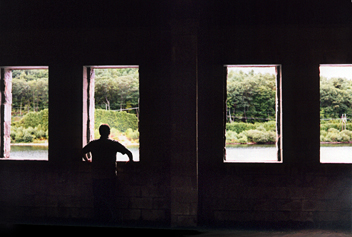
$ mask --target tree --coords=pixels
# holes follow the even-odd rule
[[[28,95],[30,88],[28,83],[25,80],[16,78],[12,80],[12,99],[13,97],[12,105],[13,107],[21,109],[20,110],[20,115],[22,115],[23,102],[24,103],[28,102]]]
[[[38,70],[12,70],[12,95],[13,101],[12,105],[13,111],[19,110],[21,116],[23,107],[31,108],[36,111],[41,110],[48,107],[48,70],[44,69]]]
[[[242,71],[230,71],[227,80],[227,106],[235,117],[244,117],[243,121],[247,121],[247,117],[250,117],[266,119],[275,119],[276,89],[276,75],[256,73],[253,70],[246,74]]]
[[[95,69],[95,104],[96,108],[108,109],[117,110],[121,110],[128,107],[138,107],[139,93],[139,77],[137,68],[125,68],[121,69]]]
[[[340,118],[342,114],[348,114],[352,115],[352,85],[351,81],[344,78],[332,78],[328,80],[327,78],[321,77],[320,82],[320,110],[321,118]]]

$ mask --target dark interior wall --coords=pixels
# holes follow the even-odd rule
[[[199,79],[199,206],[200,223],[206,225],[210,223],[220,225],[261,225],[279,226],[284,224],[303,223],[313,226],[350,226],[350,165],[338,165],[320,164],[319,159],[319,99],[319,64],[349,63],[352,55],[348,45],[351,33],[347,27],[337,28],[331,26],[309,27],[300,27],[287,25],[286,27],[276,26],[250,26],[234,29],[227,28],[219,30],[207,31],[200,41]],[[280,64],[282,71],[282,113],[283,164],[231,164],[222,162],[224,141],[219,138],[224,136],[222,128],[224,123],[223,102],[226,98],[224,91],[226,87],[224,64]]]
[[[29,66],[44,65],[49,67],[49,120],[49,162],[7,161],[3,159],[1,167],[2,179],[1,183],[2,197],[2,221],[29,222],[74,222],[82,218],[89,221],[92,217],[93,200],[90,177],[90,166],[80,161],[80,150],[82,146],[83,100],[83,66],[96,65],[139,65],[140,75],[140,103],[141,162],[127,165],[119,163],[119,171],[116,202],[120,212],[120,221],[131,222],[154,222],[158,225],[170,224],[169,164],[168,157],[170,153],[170,120],[174,112],[170,106],[170,65],[171,52],[169,32],[158,32],[150,30],[120,30],[90,29],[83,32],[72,30],[35,31],[23,30],[10,31],[5,34],[1,43],[2,47],[1,66]]]
[[[140,150],[141,162],[133,164],[119,164],[116,200],[120,215],[119,223],[175,226],[264,224],[271,225],[309,224],[318,227],[328,225],[350,227],[351,171],[350,165],[319,164],[319,63],[351,63],[352,59],[350,45],[352,34],[346,12],[352,5],[346,4],[331,5],[306,0],[302,6],[296,2],[258,1],[215,2],[181,1],[176,3],[158,2],[148,4],[133,0],[128,4],[77,4],[71,5],[46,3],[35,5],[14,1],[11,3],[0,3],[1,10],[0,66],[49,66],[50,116],[49,129],[50,145],[48,162],[0,161],[0,205],[1,221],[27,222],[61,222],[69,223],[90,221],[94,212],[89,165],[81,162],[79,155],[82,144],[82,108],[83,66],[96,65],[140,65]],[[225,64],[282,64],[283,142],[283,164],[223,164],[224,135]]]

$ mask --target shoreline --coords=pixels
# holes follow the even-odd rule
[[[10,143],[11,146],[48,146],[48,142],[44,143]],[[134,143],[126,144],[120,143],[127,147],[134,147],[139,146],[139,143]]]
[[[10,143],[11,147],[12,145],[19,146],[48,146],[48,145],[47,141],[46,143]]]
[[[46,143],[10,143],[11,147],[12,145],[17,146],[48,146],[48,142],[44,142]],[[275,143],[255,143],[251,142],[253,143],[224,143],[227,145],[275,145]],[[320,144],[352,144],[352,140],[351,142],[320,142]],[[120,143],[127,147],[139,146],[139,143],[126,143],[122,142]]]
[[[224,143],[227,145],[275,145],[275,143],[257,143],[251,142],[253,143]],[[320,144],[352,144],[352,141],[348,142],[320,142]]]

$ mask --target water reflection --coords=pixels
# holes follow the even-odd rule
[[[224,162],[277,162],[277,150],[275,145],[251,145],[243,144],[245,145],[240,144],[242,145],[227,145],[226,148],[226,161]]]
[[[48,146],[36,145],[11,145],[11,148],[10,159],[19,160],[48,160]],[[127,148],[132,152],[134,161],[139,161],[139,146],[132,146]],[[117,161],[128,161],[128,157],[119,153],[117,155]]]

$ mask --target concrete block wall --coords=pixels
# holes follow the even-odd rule
[[[319,86],[319,64],[348,63],[352,56],[347,46],[350,36],[349,30],[343,27],[339,31],[339,40],[335,39],[336,31],[329,28],[302,28],[294,26],[285,28],[248,26],[240,29],[220,29],[206,32],[199,44],[199,96],[200,100],[199,107],[199,220],[199,225],[238,226],[265,227],[282,226],[339,227],[350,228],[351,218],[350,214],[351,208],[351,166],[347,164],[320,164],[319,158],[320,148],[319,135],[320,131],[319,104],[320,99]],[[223,66],[232,64],[280,64],[282,76],[282,118],[283,162],[275,164],[265,163],[223,163],[224,141],[224,114],[221,105],[226,99],[226,80]],[[248,40],[258,34],[258,40]],[[339,41],[339,46],[332,44],[335,40]]]
[[[88,169],[72,170],[64,170],[50,166],[45,162],[24,162],[21,164],[11,161],[4,161],[1,167],[1,174],[3,178],[0,183],[1,191],[1,222],[18,223],[54,223],[59,220],[71,220],[88,219],[92,217],[93,211],[93,201],[91,185],[90,172]]]
[[[163,171],[156,173],[146,170],[139,164],[120,164],[119,172],[117,177],[116,196],[116,203],[119,221],[122,223],[129,224],[143,223],[146,225],[152,225],[167,226],[170,222],[170,198],[168,184],[164,178],[165,173]]]
[[[282,24],[268,19],[258,22],[254,19],[249,19],[245,9],[253,9],[250,0],[246,8],[238,8],[238,4],[222,6],[218,0],[214,6],[205,4],[198,11],[198,4],[184,5],[193,1],[160,5],[148,11],[143,8],[133,10],[120,8],[120,14],[99,14],[98,3],[93,16],[86,13],[90,5],[86,5],[78,12],[71,10],[65,19],[86,19],[81,22],[66,22],[60,17],[56,18],[47,13],[48,20],[40,20],[41,15],[25,17],[27,8],[19,8],[18,21],[10,21],[9,11],[3,12],[1,7],[0,66],[49,66],[49,162],[0,160],[0,222],[42,222],[92,223],[93,210],[93,199],[89,165],[81,162],[80,153],[83,143],[83,67],[93,65],[140,65],[140,162],[133,164],[120,164],[115,191],[118,222],[123,225],[145,225],[182,227],[211,226],[312,226],[316,227],[335,226],[350,228],[351,218],[351,166],[347,164],[319,164],[319,64],[352,64],[352,53],[350,45],[352,33],[349,23],[335,25],[289,21],[294,24]],[[223,164],[224,144],[224,117],[226,94],[226,80],[223,66],[228,64],[280,64],[282,69],[282,99],[283,163],[271,164]],[[283,6],[293,12],[286,17],[300,16],[299,11]],[[31,19],[38,24],[28,25]]]
[[[324,168],[313,171],[309,168],[305,167],[295,168],[283,168],[273,167],[262,169],[249,170],[245,168],[232,168],[230,169],[235,169],[235,175],[232,170],[225,175],[217,175],[215,179],[208,183],[209,195],[206,199],[206,206],[208,212],[205,218],[210,218],[207,221],[215,222],[217,226],[233,226],[280,227],[284,226],[289,227],[299,226],[304,227],[322,228],[327,227],[349,227],[351,219],[350,215],[351,209],[351,190],[350,169],[334,167],[336,169]],[[340,172],[335,172],[337,168]]]

